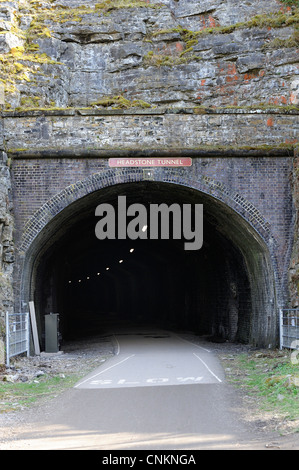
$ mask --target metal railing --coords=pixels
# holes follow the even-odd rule
[[[280,309],[280,348],[299,349],[299,309]]]
[[[29,313],[15,313],[11,314],[7,312],[6,315],[6,366],[9,367],[10,363],[10,358],[17,355],[27,352],[27,356],[29,356],[29,332],[30,328],[29,321]]]

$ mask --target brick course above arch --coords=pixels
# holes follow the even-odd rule
[[[204,175],[200,175],[198,179],[190,179],[185,171],[174,169],[147,169],[149,170],[125,168],[116,170],[108,169],[92,175],[85,179],[68,186],[49,200],[38,209],[25,225],[19,250],[21,253],[25,253],[35,238],[55,216],[68,206],[87,195],[106,187],[122,183],[128,183],[142,181],[156,181],[177,184],[191,188],[207,194],[221,201],[240,215],[252,226],[267,244],[270,240],[275,243],[272,236],[270,224],[256,207],[239,193],[231,189],[221,182]]]
[[[82,210],[91,198],[100,197],[104,191],[121,194],[122,188],[135,183],[136,200],[138,200],[138,184],[148,183],[159,184],[171,187],[173,200],[175,203],[176,191],[183,189],[202,196],[209,206],[209,210],[218,221],[218,229],[237,246],[244,257],[253,291],[253,335],[250,340],[262,344],[272,344],[277,333],[277,307],[284,303],[286,284],[284,276],[284,267],[290,253],[293,216],[291,190],[286,191],[291,158],[244,158],[195,158],[191,168],[109,168],[107,159],[55,159],[14,160],[12,170],[14,185],[14,199],[16,214],[16,253],[15,292],[16,308],[19,309],[29,301],[33,291],[37,267],[46,247],[51,245],[65,222],[71,227],[72,214]],[[23,189],[18,193],[18,183]],[[65,185],[66,180],[72,183]]]

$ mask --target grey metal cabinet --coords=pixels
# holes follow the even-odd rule
[[[59,314],[47,314],[49,315],[45,315],[45,352],[55,353],[59,351]]]

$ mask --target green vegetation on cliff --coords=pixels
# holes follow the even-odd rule
[[[119,96],[109,97],[103,97],[97,101],[91,104],[92,107],[106,108],[119,109],[128,109],[136,107],[139,108],[150,108],[153,106],[152,105],[142,100],[135,100],[131,101],[127,99],[123,96],[121,95],[117,95]]]
[[[52,87],[53,81],[60,79],[66,65],[54,60],[56,53],[50,57],[42,51],[43,44],[53,44],[44,50],[50,54],[63,29],[73,28],[76,36],[76,24],[85,30],[90,31],[93,35],[95,16],[100,21],[108,21],[106,17],[117,10],[126,9],[162,8],[164,4],[153,4],[140,0],[106,0],[92,5],[88,4],[71,7],[52,2],[46,2],[34,0],[23,0],[19,5],[19,9],[13,10],[13,18],[10,22],[9,29],[0,32],[0,34],[6,34],[8,30],[16,39],[16,46],[0,56],[0,82],[4,88],[7,99],[6,109],[52,108],[61,104],[54,94],[46,91]],[[266,53],[274,49],[297,48],[299,43],[299,0],[282,0],[280,9],[273,13],[255,15],[247,21],[225,26],[215,26],[193,31],[178,25],[178,18],[172,22],[154,21],[148,25],[144,25],[146,32],[141,32],[141,40],[152,45],[144,48],[140,62],[135,62],[142,67],[173,67],[202,61],[201,52],[194,50],[199,40],[206,35],[216,35],[232,33],[237,30],[252,28],[283,28],[293,26],[294,34],[288,37],[276,37],[263,45],[259,51]],[[136,107],[131,95],[129,103],[119,100],[113,102],[112,107]],[[111,102],[116,94],[123,95],[125,86],[107,93]],[[103,37],[96,39],[100,42],[110,41],[109,34],[103,33]],[[106,98],[99,93],[102,108],[104,102]],[[144,108],[144,102],[139,101],[139,105]],[[164,29],[172,24],[177,26]],[[122,44],[118,36],[118,44]],[[233,80],[236,76],[227,78]],[[156,14],[151,12],[154,18]]]
[[[288,6],[292,6],[299,7],[299,0],[280,0],[281,2],[282,3]]]

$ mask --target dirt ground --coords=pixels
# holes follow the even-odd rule
[[[63,351],[56,354],[47,354],[43,353],[39,356],[29,358],[25,357],[12,360],[11,368],[0,371],[0,381],[5,381],[17,383],[24,382],[38,383],[44,376],[48,378],[55,377],[65,378],[73,375],[78,378],[101,364],[114,354],[114,345],[111,336],[88,339],[66,344],[62,346]],[[286,422],[284,418],[278,414],[262,411],[259,405],[259,400],[248,394],[247,389],[236,388],[236,393],[241,404],[239,411],[241,420],[245,422],[251,430],[259,439],[261,449],[278,450],[299,450],[299,433],[293,431],[299,428],[299,422]],[[11,406],[7,408],[7,397],[5,402],[6,409],[0,397],[0,450],[3,443],[7,450],[7,443],[12,442],[11,449],[13,451],[13,442],[26,426],[26,424],[32,415],[36,417],[39,413],[43,414],[44,407],[48,404],[50,399],[54,399],[70,385],[61,384],[54,392],[40,396],[36,402],[28,407],[18,402],[17,398],[11,396]],[[241,372],[233,370],[234,365],[233,356],[250,351],[248,346],[225,343],[217,343],[209,342],[205,344],[219,357],[225,369],[229,370],[229,375]],[[198,339],[187,334],[185,338],[196,343]]]

